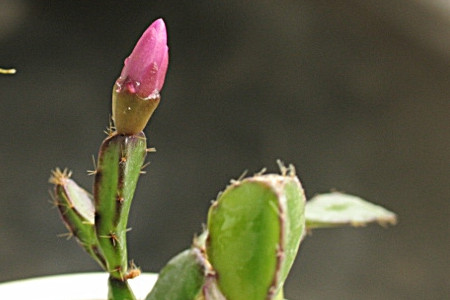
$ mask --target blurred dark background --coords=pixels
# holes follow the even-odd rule
[[[66,231],[50,202],[48,178],[53,167],[69,167],[80,184],[90,189],[92,178],[87,176],[109,120],[111,88],[138,37],[155,18],[163,17],[169,29],[170,64],[160,106],[146,130],[150,145],[159,150],[149,157],[151,164],[140,181],[130,217],[129,254],[144,271],[157,271],[174,255],[190,245],[193,234],[200,232],[211,200],[233,179],[247,169],[252,173],[264,167],[277,172],[276,158],[294,164],[308,196],[336,189],[361,196],[399,213],[399,224],[387,230],[377,226],[317,231],[304,242],[287,284],[286,295],[289,299],[443,299],[450,294],[449,264],[450,136],[450,6],[448,1],[375,1],[59,1],[0,0],[0,67],[15,67],[17,75],[0,75],[0,156],[0,281],[71,272],[98,271],[96,264],[72,241],[57,236]]]

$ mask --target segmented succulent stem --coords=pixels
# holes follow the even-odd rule
[[[146,155],[146,139],[144,133],[133,135],[121,135],[117,134],[107,137],[100,147],[94,185],[95,213],[95,227],[100,247],[107,263],[107,270],[113,278],[120,280],[126,280],[128,276],[128,263],[126,242],[127,222],[131,203],[137,183]]]
[[[254,176],[243,180],[234,181],[218,198],[210,208],[208,216],[208,229],[209,233],[206,243],[207,256],[216,274],[217,285],[227,300],[239,300],[282,299],[282,287],[296,256],[300,242],[305,232],[305,218],[304,214],[305,198],[301,185],[293,169],[282,169],[282,175],[271,174]]]
[[[174,300],[200,300],[201,295],[206,273],[209,265],[200,249],[193,247],[182,252],[170,260],[160,273],[158,279],[149,295],[146,298],[146,300],[163,300],[167,299]]]
[[[52,172],[52,175],[49,181],[54,185],[54,191],[53,195],[54,201],[59,211],[64,223],[68,229],[70,234],[73,235],[84,250],[100,264],[106,270],[106,262],[100,250],[94,226],[94,207],[92,195],[80,187],[70,178],[71,172],[64,170],[57,169]]]
[[[126,280],[124,281],[116,278],[112,276],[109,276],[108,281],[108,300],[136,300],[136,298],[133,293],[127,281]]]

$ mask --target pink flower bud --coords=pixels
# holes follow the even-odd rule
[[[164,83],[166,73],[168,65],[168,55],[167,36],[165,24],[161,18],[152,23],[140,38],[130,56],[125,60],[123,69],[119,78],[116,82],[117,86],[116,92],[122,92],[126,90],[130,93],[145,99],[148,98],[158,97]]]
[[[144,129],[146,125],[160,101],[160,97],[159,93],[163,86],[168,65],[168,52],[166,28],[163,19],[158,19],[150,25],[139,40],[131,54],[125,61],[120,77],[116,81],[112,97],[112,116],[116,130],[118,134],[132,135],[137,134]]]

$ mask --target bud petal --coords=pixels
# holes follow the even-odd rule
[[[168,65],[168,55],[167,36],[165,24],[162,19],[158,19],[150,25],[139,40],[136,45],[130,56],[125,60],[124,67],[117,82],[120,91],[126,89],[131,93],[135,93],[142,98],[147,98],[152,96],[152,94],[157,93],[162,89]]]

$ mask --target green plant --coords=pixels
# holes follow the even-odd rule
[[[217,198],[209,210],[206,228],[200,236],[195,238],[192,246],[175,257],[161,270],[159,277],[147,300],[174,299],[187,300],[213,299],[244,300],[283,299],[283,285],[296,256],[300,244],[309,229],[347,225],[359,226],[371,222],[386,224],[397,222],[395,214],[356,197],[338,193],[320,195],[306,202],[304,191],[292,165],[286,167],[279,161],[280,174],[259,174],[233,181]],[[128,262],[126,235],[128,216],[135,189],[145,161],[146,153],[153,150],[147,148],[145,135],[142,131],[158,105],[168,63],[168,52],[166,32],[164,22],[160,18],[150,26],[139,41],[129,58],[125,59],[125,66],[113,89],[113,119],[115,127],[111,127],[106,138],[100,146],[94,177],[94,186],[92,195],[77,185],[71,178],[71,171],[55,169],[49,181],[54,185],[54,200],[69,231],[77,240],[80,245],[109,275],[109,290],[108,299],[136,299],[127,281],[139,275],[140,270]]]

